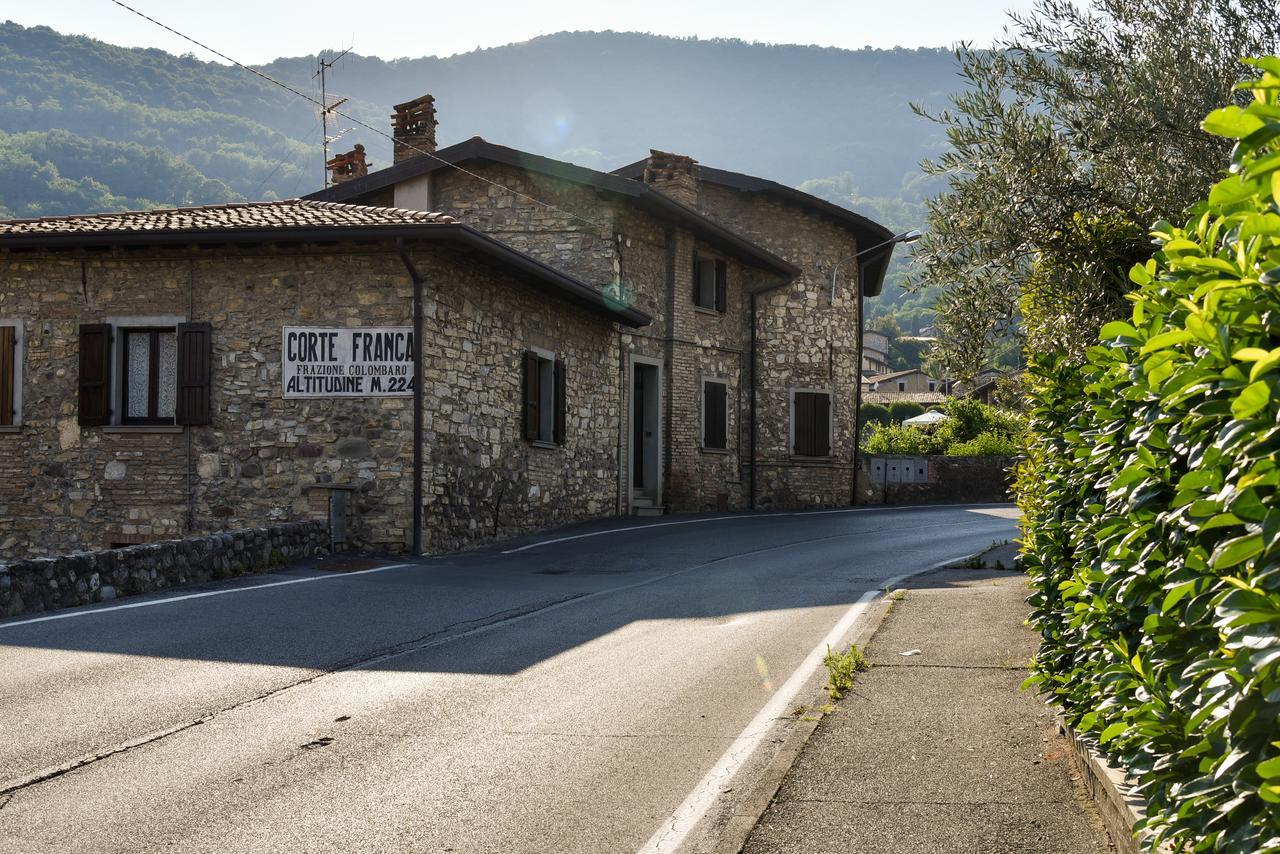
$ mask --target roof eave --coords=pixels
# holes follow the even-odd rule
[[[407,239],[428,241],[451,240],[474,248],[503,265],[549,284],[572,302],[633,328],[649,325],[653,318],[631,307],[617,309],[608,305],[601,294],[593,288],[464,224],[458,223],[433,223],[421,225],[403,224],[370,226],[266,227],[243,229],[193,229],[140,232],[59,233],[39,235],[0,235],[0,250],[63,250],[126,247],[223,245],[277,243],[331,243],[345,241],[388,241]]]
[[[800,205],[812,208],[819,213],[835,220],[855,231],[860,243],[878,244],[891,239],[894,233],[882,225],[854,211],[768,179],[714,168],[700,164],[696,167],[698,180],[744,192],[758,192],[771,193]],[[861,265],[861,284],[863,295],[867,297],[879,296],[883,290],[884,279],[893,250],[891,243],[886,251]],[[611,174],[631,180],[642,180],[646,160],[640,160],[614,170]]]
[[[471,160],[486,160],[547,175],[632,199],[639,205],[677,220],[712,243],[739,257],[790,281],[800,274],[800,269],[772,254],[694,209],[681,204],[644,183],[495,144],[477,137],[440,150],[432,155],[419,155],[355,180],[336,185],[303,197],[308,200],[337,202],[346,201]]]

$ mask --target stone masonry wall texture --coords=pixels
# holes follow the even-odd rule
[[[411,530],[412,398],[285,400],[281,388],[281,327],[411,325],[412,283],[394,251],[349,248],[143,251],[79,259],[57,254],[0,255],[0,316],[21,318],[25,327],[23,427],[0,435],[0,558],[51,554],[327,517],[329,488],[350,490],[350,548],[403,552]],[[617,513],[617,341],[613,325],[493,270],[438,242],[414,251],[414,261],[425,278],[424,388],[426,464],[424,540],[434,551],[566,521]],[[78,324],[135,316],[177,316],[213,324],[213,422],[210,426],[159,429],[82,427],[77,424]],[[521,352],[539,345],[563,358],[567,367],[568,438],[563,447],[533,448],[520,437]]]
[[[497,164],[472,164],[469,169],[489,180],[556,205],[556,211],[461,173],[443,173],[435,176],[433,206],[556,267],[602,287],[616,282],[625,298],[654,319],[647,328],[620,331],[618,378],[622,434],[619,439],[624,469],[631,406],[629,368],[631,356],[662,360],[663,369],[662,401],[664,505],[671,511],[742,509],[748,501],[745,475],[748,420],[749,287],[762,283],[765,275],[705,246],[690,233],[620,200],[568,181]],[[723,313],[700,311],[692,303],[694,252],[728,260],[727,310]],[[729,423],[727,452],[702,449],[702,379],[719,378],[728,382]],[[628,472],[623,473],[619,499],[625,511]],[[838,503],[835,490],[826,489],[820,503]],[[802,334],[788,344],[812,349]]]
[[[77,552],[65,555],[0,563],[0,618],[116,599],[121,596],[138,594],[186,583],[201,582],[270,569],[294,559],[325,553],[329,546],[328,525],[320,522],[304,522],[112,549]]]
[[[758,303],[758,399],[757,496],[761,507],[827,506],[851,504],[853,487],[852,472],[854,421],[854,396],[859,376],[856,347],[858,301],[856,264],[842,266],[835,297],[831,299],[830,274],[835,262],[856,252],[856,238],[845,228],[795,205],[760,194],[744,193],[700,181],[697,209],[802,269],[802,274],[791,285],[765,293]],[[832,445],[829,459],[805,460],[792,458],[790,443],[790,394],[796,388],[831,391]]]

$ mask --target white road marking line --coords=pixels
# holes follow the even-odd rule
[[[722,789],[736,774],[772,730],[776,720],[785,716],[797,694],[821,664],[828,648],[836,648],[871,602],[881,594],[880,588],[866,591],[845,613],[739,735],[728,750],[694,788],[682,803],[640,850],[637,854],[669,854],[675,852],[718,799]],[[889,590],[909,578],[962,561],[975,555],[963,555],[942,560],[928,567],[893,577],[885,581],[882,589]]]
[[[12,622],[0,623],[0,630],[43,622],[91,616],[118,611],[164,605],[182,601],[261,590],[278,587],[351,577],[413,566],[416,564],[401,563],[345,573],[338,573],[211,591],[181,595],[104,607],[85,609],[78,608],[54,614]]]
[[[745,514],[735,514],[687,520],[638,525],[602,530],[538,541],[500,552],[503,555],[515,554],[531,549],[563,542],[612,534],[627,533],[655,528],[747,519],[829,515],[881,511],[903,511],[933,509],[953,509],[960,510],[998,506],[990,504],[980,504],[924,505],[881,505],[827,510]]]
[[[0,622],[0,630],[51,621],[91,616],[124,610],[156,606],[194,599],[248,592],[276,587],[358,576],[418,565],[409,563],[402,563],[345,573],[326,575],[183,595],[97,608],[76,608],[54,614],[10,622]],[[506,551],[500,554],[512,554],[545,545],[614,533],[624,533],[643,529],[741,519],[790,516],[811,516],[884,510],[959,509],[994,506],[989,504],[967,505],[926,505],[848,508],[831,510],[739,515],[732,515],[611,529],[540,541]]]

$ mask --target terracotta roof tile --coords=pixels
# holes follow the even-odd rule
[[[866,381],[873,383],[891,380],[917,373],[924,373],[918,368],[912,368],[903,370],[865,377]]]
[[[278,229],[328,227],[363,227],[389,225],[452,224],[455,218],[442,214],[408,210],[295,199],[281,201],[241,203],[185,208],[7,220],[0,220],[0,246],[5,236],[31,236],[61,234],[105,234],[135,232],[190,232],[247,229]]]
[[[936,404],[944,402],[947,398],[942,392],[892,392],[870,391],[863,390],[861,402],[887,405],[897,402],[910,402],[922,404]]]

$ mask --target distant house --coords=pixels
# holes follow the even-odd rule
[[[995,405],[998,382],[1002,379],[1018,377],[1021,371],[1005,372],[992,368],[988,368],[976,375],[972,384],[961,391],[963,396],[978,400],[986,405]]]
[[[906,401],[928,405],[940,403],[946,399],[947,383],[928,376],[918,368],[904,370],[872,376],[865,378],[863,402],[887,405],[895,402]]]
[[[864,375],[873,376],[887,373],[891,371],[891,366],[889,360],[889,339],[887,335],[881,332],[869,331],[863,335],[862,368]]]

